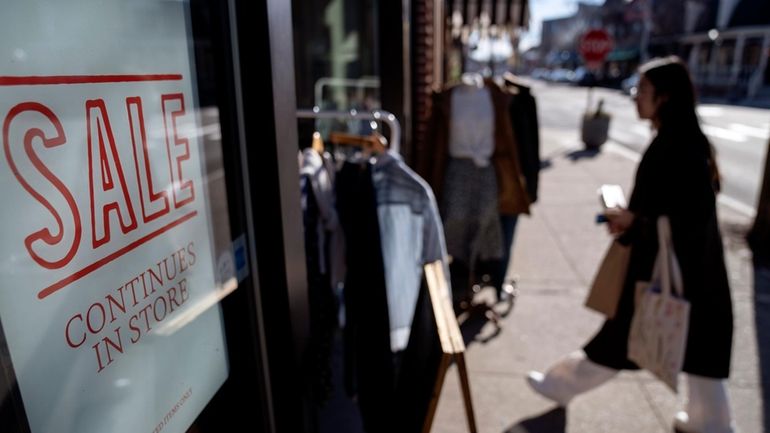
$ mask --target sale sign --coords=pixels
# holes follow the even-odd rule
[[[216,301],[221,293],[215,274],[205,181],[206,173],[194,90],[195,85],[185,2],[80,0],[73,2],[13,0],[0,18],[0,52],[13,54],[0,58],[0,184],[2,236],[0,247],[0,321],[32,433],[185,432],[228,375],[221,311]]]

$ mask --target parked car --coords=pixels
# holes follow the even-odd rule
[[[547,79],[547,77],[550,72],[548,69],[542,68],[535,68],[531,73],[531,77],[537,79]]]
[[[567,83],[572,81],[574,73],[570,69],[559,68],[551,71],[548,77],[549,81],[561,83]]]
[[[639,73],[635,72],[634,74],[623,80],[621,84],[621,88],[625,94],[632,96],[632,97],[636,96],[639,80]]]
[[[597,81],[595,74],[586,68],[582,66],[574,70],[573,78],[572,82],[576,85],[581,86],[592,86],[596,85]]]

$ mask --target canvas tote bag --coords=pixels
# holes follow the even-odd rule
[[[603,314],[608,318],[614,318],[625,281],[630,256],[631,248],[623,245],[613,240],[595,276],[588,296],[585,302],[585,306]]]
[[[676,392],[678,375],[682,368],[685,354],[689,322],[690,304],[683,297],[683,286],[681,272],[673,247],[669,220],[664,215],[657,220],[659,247],[651,281],[637,284],[637,296],[628,341],[628,358],[641,367],[651,372]]]

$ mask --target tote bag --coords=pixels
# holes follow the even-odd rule
[[[662,215],[657,222],[658,229],[659,247],[651,282],[637,284],[637,296],[628,341],[628,358],[641,367],[651,372],[676,392],[678,375],[682,368],[685,354],[689,322],[690,304],[683,297],[683,287],[680,267],[674,252],[669,219]]]

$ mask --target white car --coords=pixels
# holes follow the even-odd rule
[[[636,95],[639,81],[639,74],[640,73],[636,72],[630,76],[622,81],[621,86],[623,92],[633,97],[637,96]]]

